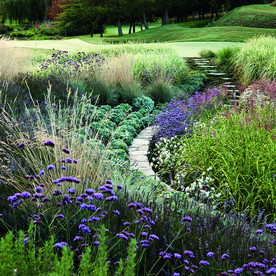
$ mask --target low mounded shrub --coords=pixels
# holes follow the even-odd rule
[[[140,96],[142,97],[134,98],[133,103],[134,106],[139,108],[143,108],[149,111],[150,113],[153,110],[154,106],[154,101],[148,97],[144,96]]]
[[[206,58],[212,58],[216,57],[216,54],[211,50],[203,50],[199,53],[201,57]]]

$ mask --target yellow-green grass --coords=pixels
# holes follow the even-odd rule
[[[249,5],[236,8],[228,13],[223,17],[216,22],[216,26],[243,26],[247,27],[266,28],[276,28],[276,8],[271,6],[268,4],[266,5]]]
[[[234,26],[218,27],[190,28],[186,28],[178,24],[170,24],[164,26],[158,27],[141,32],[120,37],[114,38],[105,39],[103,40],[109,43],[125,43],[130,41],[151,42],[178,42],[209,41],[209,42],[216,41],[222,41],[243,42],[253,37],[260,35],[265,35],[276,36],[276,29],[255,28]]]

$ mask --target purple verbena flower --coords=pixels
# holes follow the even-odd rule
[[[53,141],[49,140],[48,140],[44,142],[44,145],[52,147],[56,146],[55,145],[55,143]]]
[[[55,166],[53,165],[48,165],[47,168],[47,170],[50,170],[55,169]]]
[[[68,154],[70,154],[70,150],[66,148],[63,148],[62,151]]]
[[[207,261],[201,260],[199,263],[199,265],[209,266],[211,264]]]

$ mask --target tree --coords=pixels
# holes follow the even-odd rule
[[[94,33],[100,33],[101,37],[102,37],[105,29],[104,24],[108,22],[108,11],[106,5],[106,1],[92,0],[77,0],[73,1],[69,1],[69,3],[63,6],[64,10],[57,18],[57,25],[67,31],[68,35],[77,35],[86,34],[90,33],[92,37]]]

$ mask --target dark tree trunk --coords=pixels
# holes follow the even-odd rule
[[[193,9],[192,17],[192,21],[196,20],[195,19],[195,14]]]
[[[47,16],[49,11],[49,0],[46,0],[45,7],[45,14],[44,19],[47,20]]]
[[[211,15],[211,19],[213,19],[214,15],[214,8],[212,6]]]
[[[133,20],[132,22],[132,18],[131,18],[129,30],[129,34],[131,34],[132,24]]]
[[[203,11],[202,13],[202,19],[204,19],[205,18],[204,13]]]
[[[163,23],[168,24],[169,24],[169,20],[168,11],[167,5],[165,9],[164,16],[165,22]]]
[[[143,14],[143,22],[146,30],[147,28],[148,30],[148,25],[146,19],[146,15],[144,11]]]
[[[119,17],[118,22],[118,35],[121,36],[123,35],[122,31],[121,20]]]
[[[141,18],[140,19],[140,26],[142,32],[143,30],[143,26]]]
[[[133,33],[135,33],[135,18],[133,21]]]
[[[216,18],[218,19],[219,17],[217,7],[215,9]]]

